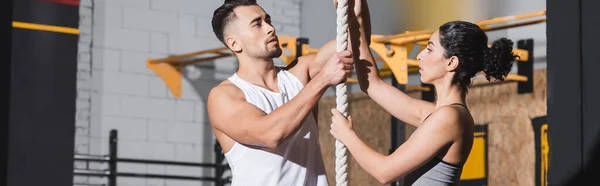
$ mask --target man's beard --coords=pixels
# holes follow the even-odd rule
[[[281,48],[279,47],[277,47],[273,50],[264,49],[263,51],[254,53],[259,55],[255,55],[255,57],[264,58],[272,59],[275,58],[279,58],[282,54],[283,52]]]
[[[277,58],[281,56],[282,54],[282,49],[280,47],[276,47],[276,49],[272,51],[268,51],[268,57],[271,58]]]

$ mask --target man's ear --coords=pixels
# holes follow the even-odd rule
[[[458,68],[460,61],[458,57],[454,56],[450,57],[447,61],[446,70],[449,71],[454,71]]]
[[[225,40],[227,47],[231,49],[232,51],[237,53],[242,51],[242,49],[240,43],[234,38],[230,36],[227,36],[225,39]]]

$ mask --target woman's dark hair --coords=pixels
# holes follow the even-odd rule
[[[513,43],[510,39],[504,38],[499,39],[493,42],[491,48],[488,45],[488,38],[484,31],[477,25],[469,22],[461,21],[454,21],[443,24],[439,27],[440,43],[445,50],[444,57],[449,58],[455,55],[459,60],[459,64],[452,82],[458,84],[465,93],[471,84],[471,78],[475,76],[478,72],[483,71],[488,81],[490,80],[490,77],[503,81],[505,76],[511,71],[512,64],[517,56],[512,52],[513,48]]]
[[[213,31],[218,39],[225,45],[224,38],[224,30],[227,25],[233,20],[235,20],[236,16],[234,12],[234,9],[239,6],[244,6],[257,5],[256,0],[225,0],[223,5],[222,5],[214,11],[212,21],[212,25]]]

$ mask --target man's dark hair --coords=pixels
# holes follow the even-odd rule
[[[235,20],[236,16],[234,12],[234,9],[239,6],[244,6],[257,5],[256,0],[225,0],[223,5],[216,9],[213,14],[212,23],[213,31],[218,39],[224,44],[226,44],[224,40],[224,29],[231,21]]]

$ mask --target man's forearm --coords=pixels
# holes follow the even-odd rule
[[[308,82],[302,90],[292,99],[266,116],[265,116],[264,120],[267,133],[266,135],[273,136],[276,146],[283,140],[300,128],[303,122],[323,95],[328,86],[326,83],[318,80],[313,80]]]

